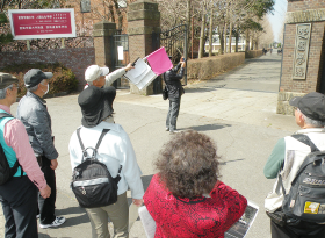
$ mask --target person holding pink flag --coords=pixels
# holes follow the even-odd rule
[[[169,107],[166,120],[166,131],[169,131],[170,134],[174,134],[174,133],[179,131],[176,128],[176,120],[179,114],[180,106],[181,96],[183,93],[183,88],[181,82],[186,65],[186,64],[183,60],[180,53],[176,52],[172,58],[173,64],[177,66],[167,71],[164,75],[164,79],[167,87],[168,93]]]

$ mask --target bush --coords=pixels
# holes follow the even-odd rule
[[[7,66],[1,69],[1,72],[6,72],[12,74],[19,79],[19,88],[17,94],[18,97],[21,97],[27,93],[27,89],[24,85],[23,77],[25,73],[31,69],[39,69],[45,72],[52,72],[53,76],[50,80],[50,89],[49,94],[54,94],[64,92],[70,93],[76,91],[77,91],[79,81],[75,77],[74,73],[69,69],[60,63],[50,64],[46,64],[39,63],[35,64],[29,64],[13,65]]]

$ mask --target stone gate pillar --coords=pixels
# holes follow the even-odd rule
[[[110,22],[106,20],[93,24],[94,31],[93,29],[95,56],[95,64],[102,66],[107,65],[110,69],[110,73],[114,70],[112,66],[116,63],[111,61],[115,58],[111,56],[111,36],[115,34],[116,28],[116,23]]]
[[[130,62],[134,61],[139,57],[143,58],[148,55],[153,51],[159,49],[159,45],[157,42],[153,42],[153,34],[160,34],[160,14],[158,10],[158,3],[147,0],[138,0],[134,2],[129,4],[128,15],[128,26],[129,44],[129,48]],[[153,84],[151,84],[144,89],[140,90],[134,85],[130,84],[130,93],[149,95],[153,94]]]
[[[294,109],[289,106],[290,99],[295,96],[300,96],[312,92],[320,92],[325,93],[324,89],[325,85],[324,52],[325,48],[324,41],[325,17],[325,1],[311,0],[288,0],[288,11],[284,28],[284,35],[281,77],[280,80],[280,91],[278,95],[276,113],[283,114],[294,115]]]

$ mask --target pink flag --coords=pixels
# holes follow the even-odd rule
[[[153,72],[158,75],[163,73],[171,69],[172,69],[173,65],[171,61],[168,57],[164,47],[161,48],[153,52],[147,57],[146,58],[148,62],[149,62]]]

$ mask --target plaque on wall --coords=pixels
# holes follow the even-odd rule
[[[294,62],[294,66],[293,79],[305,79],[306,77],[306,69],[308,62],[309,53],[309,49],[311,30],[311,23],[306,23],[302,24],[297,24],[296,27],[296,38],[295,47]]]
[[[81,0],[80,3],[81,14],[82,13],[91,13],[91,0]]]

